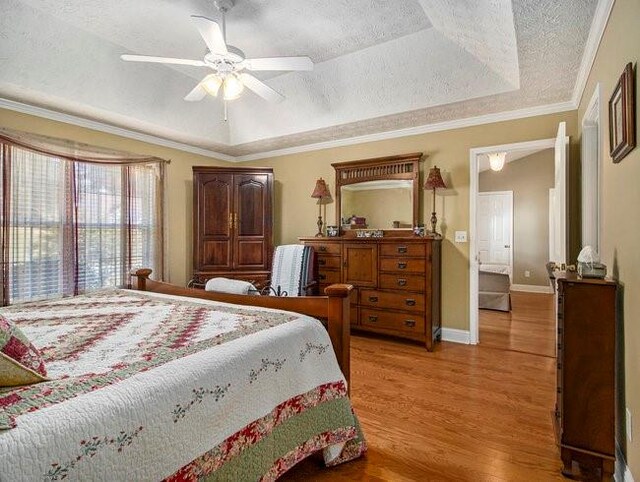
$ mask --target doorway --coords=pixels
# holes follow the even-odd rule
[[[554,191],[554,198],[550,207],[545,209],[544,217],[547,218],[549,212],[554,212],[553,222],[546,220],[549,230],[549,252],[546,260],[561,264],[566,262],[566,174],[568,138],[566,134],[566,127],[564,123],[560,123],[557,138],[546,139],[503,145],[487,146],[470,150],[470,227],[469,231],[470,249],[470,328],[469,338],[471,344],[475,344],[480,342],[479,323],[479,273],[482,262],[480,253],[481,231],[478,220],[480,196],[480,177],[482,159],[486,159],[488,154],[499,152],[511,153],[515,157],[522,153],[546,150],[553,154],[553,172],[550,186]],[[512,261],[509,276],[513,278],[515,269]],[[509,244],[512,257],[515,248],[514,242]],[[549,292],[549,288],[545,287],[538,292]],[[518,222],[517,208],[515,210],[516,221]],[[544,198],[548,198],[548,188]],[[507,280],[508,285],[512,280]]]

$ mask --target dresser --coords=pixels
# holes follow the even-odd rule
[[[557,396],[555,416],[556,432],[559,436],[561,456],[563,463],[563,474],[569,477],[579,476],[579,470],[583,472],[582,476],[604,480],[612,480],[615,461],[615,400],[616,309],[617,283],[607,280],[581,279],[572,273],[556,275],[558,302],[557,319],[558,323],[557,370]]]
[[[269,278],[273,248],[272,234],[273,188],[273,171],[269,168],[249,168],[193,167],[193,284],[202,285],[210,278],[218,276],[251,281],[258,285],[264,284]]]
[[[410,339],[424,343],[429,351],[433,350],[434,343],[441,338],[441,291],[440,287],[441,267],[441,238],[408,236],[404,237],[362,238],[343,236],[335,238],[299,238],[302,243],[313,246],[317,254],[320,293],[331,283],[345,283],[354,285],[351,300],[350,322],[353,330],[370,332]]]

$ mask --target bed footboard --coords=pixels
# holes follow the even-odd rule
[[[187,288],[167,283],[154,281],[149,278],[152,270],[148,269],[139,269],[131,273],[132,281],[132,288],[138,290],[224,302],[242,305],[258,306],[295,312],[326,320],[328,332],[341,369],[349,384],[350,378],[350,341],[349,296],[353,286],[346,284],[335,284],[328,286],[325,290],[326,296],[300,297],[283,297],[239,295],[204,291],[199,289]]]

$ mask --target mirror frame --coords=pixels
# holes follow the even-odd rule
[[[331,164],[335,171],[336,209],[336,221],[342,232],[341,223],[342,218],[341,207],[341,186],[376,180],[412,180],[413,211],[412,220],[413,226],[418,226],[419,206],[419,163],[423,158],[423,152],[414,153],[337,163]]]

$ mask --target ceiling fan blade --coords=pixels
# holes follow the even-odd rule
[[[305,56],[301,56],[297,57],[284,57],[262,58],[246,59],[243,63],[248,70],[259,71],[309,71],[313,70],[314,65],[310,58]]]
[[[218,23],[206,17],[192,15],[191,18],[210,51],[213,53],[221,55],[227,55],[228,51],[222,31]]]
[[[245,86],[246,87],[261,97],[268,101],[276,103],[283,101],[285,97],[252,75],[245,73],[239,74],[240,79]]]
[[[206,96],[207,92],[203,86],[203,82],[199,82],[193,90],[188,93],[184,98],[185,101],[189,101],[193,102],[202,100]]]
[[[122,54],[121,59],[126,61],[143,62],[170,64],[186,65],[195,66],[201,67],[206,65],[203,61],[186,59],[160,57],[152,56],[138,55]]]

